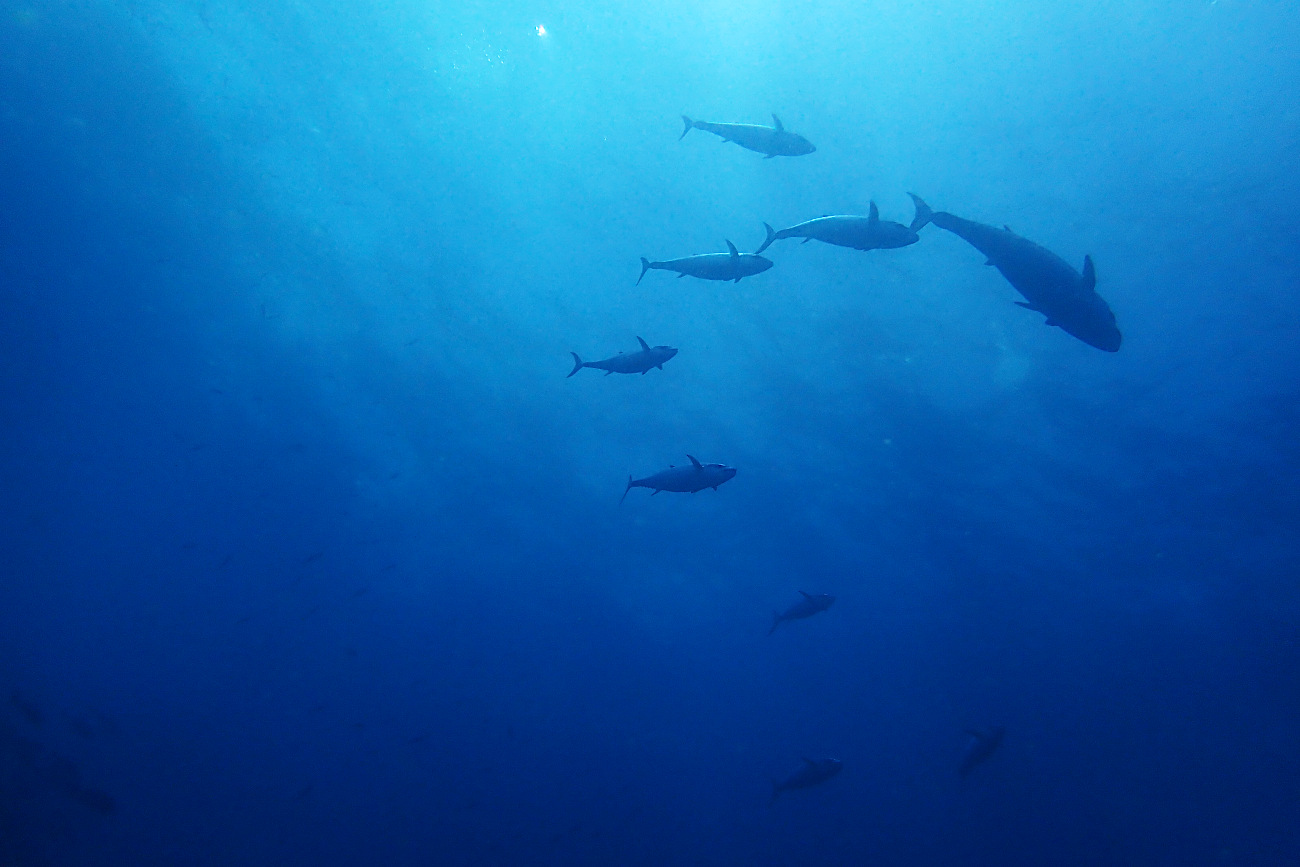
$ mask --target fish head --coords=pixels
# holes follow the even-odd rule
[[[819,594],[814,597],[820,610],[825,610],[832,606],[836,600],[835,596],[828,594]]]
[[[819,762],[819,768],[826,778],[833,776],[842,770],[843,765],[842,761],[834,758],[827,758]]]
[[[719,464],[710,465],[710,467],[716,471],[722,480],[724,482],[734,478],[737,472],[735,468]]]
[[[1093,307],[1086,316],[1076,317],[1061,324],[1064,330],[1086,343],[1098,349],[1109,352],[1118,352],[1122,343],[1122,337],[1114,313],[1100,297],[1094,296]]]
[[[754,272],[755,274],[764,272],[772,267],[774,263],[770,260],[764,257],[755,254],[753,257],[755,261],[756,270]]]
[[[787,154],[791,156],[807,155],[815,152],[816,148],[812,143],[802,136],[795,134],[790,134],[787,144]]]
[[[655,352],[662,360],[666,361],[672,359],[679,351],[677,348],[664,345],[654,347]]]

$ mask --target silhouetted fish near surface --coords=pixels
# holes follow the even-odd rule
[[[917,210],[916,229],[930,222],[961,237],[987,257],[986,265],[994,265],[1026,300],[1015,304],[1046,315],[1046,325],[1057,327],[1095,348],[1114,353],[1120,349],[1122,338],[1114,314],[1108,305],[1095,291],[1096,276],[1091,256],[1085,256],[1081,274],[1060,257],[1040,245],[1019,236],[1006,227],[1000,229],[961,218],[946,212],[934,212],[918,197],[912,194]]]
[[[732,142],[752,151],[765,154],[765,158],[780,156],[797,156],[810,154],[816,151],[815,146],[801,135],[787,131],[778,117],[772,114],[773,127],[750,124],[718,123],[695,121],[685,115],[681,116],[686,126],[678,141],[693,129],[698,129],[718,135],[725,141]]]
[[[661,491],[692,493],[709,488],[717,490],[718,486],[728,481],[736,475],[736,469],[720,464],[703,464],[693,456],[687,455],[691,462],[690,466],[678,467],[674,466],[639,480],[635,480],[629,475],[628,483],[620,503],[625,499],[628,492],[634,487],[644,487],[653,489],[652,496]]]
[[[863,251],[900,248],[916,243],[919,239],[917,232],[924,223],[919,212],[910,226],[880,219],[878,209],[873,200],[869,206],[869,213],[867,217],[847,215],[819,217],[781,230],[774,230],[769,224],[763,223],[768,236],[755,253],[761,255],[774,241],[797,237],[804,238],[803,243],[813,240]]]
[[[803,591],[799,591],[803,599],[782,613],[773,612],[774,620],[768,634],[772,634],[783,621],[809,618],[826,610],[836,601],[835,597],[828,594],[811,595]]]
[[[614,357],[592,362],[583,362],[577,354],[572,352],[575,364],[572,370],[567,376],[571,377],[584,368],[592,368],[606,371],[606,375],[613,373],[633,374],[637,373],[644,374],[654,368],[662,369],[662,365],[678,353],[678,349],[668,346],[649,346],[642,338],[637,336],[641,350],[626,354],[621,352]]]
[[[959,769],[959,775],[963,778],[967,777],[974,768],[986,761],[996,752],[1002,742],[1006,727],[996,726],[981,731],[977,730],[967,730],[967,734],[971,737],[964,754]]]
[[[818,760],[803,757],[804,766],[798,771],[784,781],[774,781],[772,794],[770,803],[775,802],[782,792],[791,790],[807,788],[822,784],[838,774],[842,769],[842,763],[839,759],[829,758]]]
[[[653,262],[641,257],[642,269],[636,285],[641,282],[648,270],[653,269],[678,272],[679,277],[692,276],[702,279],[739,282],[742,278],[764,272],[774,265],[771,261],[755,254],[740,254],[734,244],[727,240],[728,253],[701,254],[672,260]]]

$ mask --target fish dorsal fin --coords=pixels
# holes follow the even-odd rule
[[[1082,276],[1082,281],[1084,288],[1091,291],[1095,289],[1096,279],[1095,268],[1091,259],[1090,255],[1086,255],[1084,260]]]
[[[638,335],[637,339],[641,346],[643,351],[649,351],[650,347],[649,346],[644,339],[639,336]]]
[[[800,590],[799,592],[801,596],[808,600],[812,601],[812,596],[804,591]]]
[[[1013,234],[1015,234],[1014,230],[1008,225],[1004,224],[1003,229],[1007,232]]]
[[[869,207],[869,223],[877,223],[879,220],[879,216],[878,209],[874,201],[871,201]]]
[[[731,257],[734,260],[739,258],[739,254],[737,249],[733,243],[728,240],[726,242]]]
[[[804,756],[805,757],[801,757],[802,761],[811,766],[816,766],[818,763],[814,760],[808,757]]]
[[[772,116],[774,128],[777,132],[784,132],[784,127],[780,119],[773,112]]]
[[[700,470],[704,469],[699,460],[693,456],[688,454],[687,456],[690,460],[695,469]]]

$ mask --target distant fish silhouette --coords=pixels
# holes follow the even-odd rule
[[[773,612],[773,622],[768,634],[771,635],[781,623],[789,620],[806,619],[826,610],[836,601],[836,597],[826,594],[811,595],[803,591],[799,591],[803,599],[792,606],[783,613]]]
[[[819,760],[803,757],[804,766],[784,781],[773,781],[773,790],[770,803],[774,803],[782,792],[812,787],[823,783],[835,776],[842,770],[842,762],[834,758],[828,758]]]
[[[691,462],[690,466],[680,467],[674,466],[642,479],[634,480],[630,475],[621,503],[625,500],[627,493],[634,487],[644,487],[653,489],[652,496],[662,491],[693,493],[709,488],[714,489],[734,477],[737,471],[733,468],[720,464],[703,464],[693,456],[687,455]]]
[[[686,115],[681,115],[685,126],[679,141],[694,128],[718,135],[725,141],[735,143],[746,149],[764,154],[766,158],[807,155],[816,151],[815,146],[801,135],[787,131],[778,117],[772,114],[773,126],[769,127],[759,125],[694,121]]]
[[[677,272],[679,277],[690,276],[709,280],[738,282],[745,277],[761,273],[771,268],[773,264],[770,260],[755,254],[740,254],[734,244],[727,240],[728,253],[715,253],[701,254],[670,260],[652,262],[645,258],[641,258],[642,268],[637,284],[641,282],[648,270],[665,270]]]
[[[917,242],[920,217],[916,215],[911,226],[880,219],[878,209],[873,200],[869,205],[869,216],[824,216],[777,231],[764,222],[767,238],[755,252],[761,255],[774,241],[795,237],[802,237],[805,242],[813,240],[863,251],[900,248]]]
[[[959,769],[959,775],[963,778],[967,777],[976,767],[989,759],[999,748],[1005,733],[1005,727],[995,726],[982,730],[967,730],[967,734],[971,737],[964,754]]]
[[[606,375],[614,373],[632,374],[639,373],[643,375],[653,368],[663,369],[663,364],[673,358],[679,352],[676,348],[668,346],[649,346],[642,338],[637,336],[641,350],[626,354],[621,352],[617,355],[603,360],[584,363],[577,353],[571,352],[575,363],[568,377],[572,377],[584,368],[592,368],[606,371]]]

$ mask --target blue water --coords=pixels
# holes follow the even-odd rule
[[[0,6],[0,865],[586,864],[1289,865],[1300,863],[1299,241],[1300,20],[1291,4],[1266,0],[738,3],[493,3],[18,0]],[[736,284],[638,273],[638,261],[759,246],[764,230],[831,213],[911,220],[910,190],[938,209],[1017,231],[1079,267],[1089,253],[1126,341],[1113,356],[1046,326],[970,245],[933,225],[907,248],[866,252],[784,240],[766,252],[776,266]],[[681,117],[764,124],[773,113],[817,145],[814,155],[770,160],[699,131],[679,141]],[[738,468],[734,481],[693,495],[622,488],[691,454]],[[681,352],[648,376],[566,375],[572,362],[635,349],[637,335]],[[820,786],[769,796],[808,756],[840,758],[844,771]],[[1001,749],[962,780],[966,730],[1006,726]],[[766,631],[802,590],[838,597],[829,611]]]

